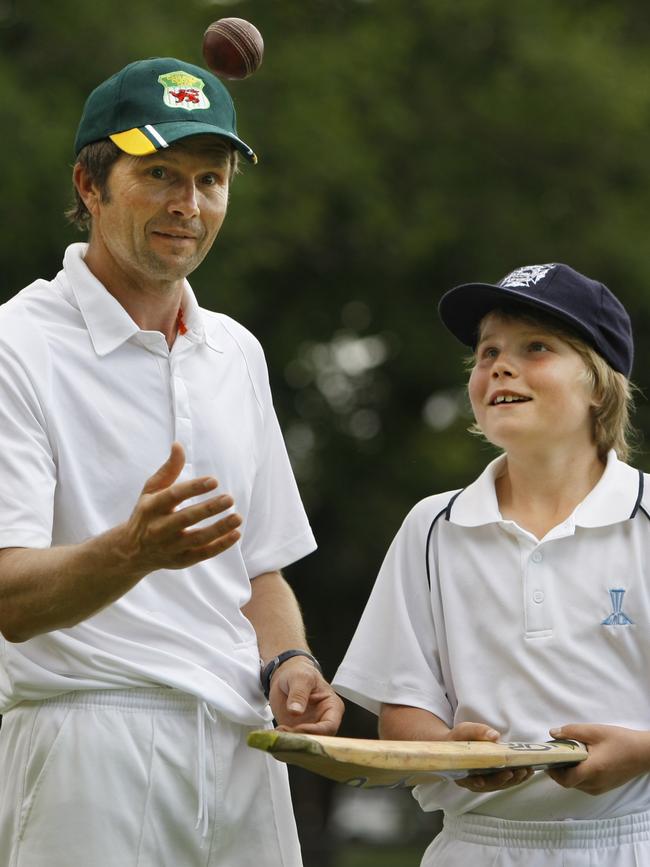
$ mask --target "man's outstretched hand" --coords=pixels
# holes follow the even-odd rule
[[[181,507],[185,501],[198,497],[216,489],[219,483],[211,476],[176,482],[185,464],[185,455],[181,444],[175,442],[166,461],[147,481],[128,521],[123,525],[119,553],[132,562],[134,573],[144,575],[159,569],[182,569],[211,558],[230,548],[241,537],[238,528],[243,521],[238,514],[232,513],[206,526],[195,528],[202,521],[224,513],[235,504],[227,493]]]

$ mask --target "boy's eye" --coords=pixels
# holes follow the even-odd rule
[[[544,352],[548,350],[548,347],[543,343],[539,341],[535,341],[531,343],[529,348],[534,352]]]

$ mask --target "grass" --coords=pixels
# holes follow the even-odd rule
[[[336,861],[336,867],[419,867],[426,845],[417,847],[373,846],[358,844],[347,846],[341,853]]]

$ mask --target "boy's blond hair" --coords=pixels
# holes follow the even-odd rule
[[[491,310],[489,315],[494,313],[507,320],[516,320],[540,326],[562,339],[582,357],[586,368],[585,375],[591,388],[594,402],[592,409],[592,434],[599,458],[605,463],[609,450],[614,449],[619,459],[627,462],[633,449],[636,433],[631,422],[631,416],[634,410],[634,395],[636,388],[625,375],[613,369],[598,352],[575,332],[553,317],[542,313],[532,312],[522,305],[513,304]],[[475,421],[468,429],[470,433],[485,436],[480,427]],[[476,359],[472,357],[467,361],[470,369],[474,366]]]

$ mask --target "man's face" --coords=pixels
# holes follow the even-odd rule
[[[232,155],[229,145],[214,135],[199,135],[185,139],[175,145],[144,157],[121,156],[111,169],[106,196],[96,198],[92,212],[91,248],[109,271],[138,283],[179,281],[196,269],[210,249],[226,215]]]

